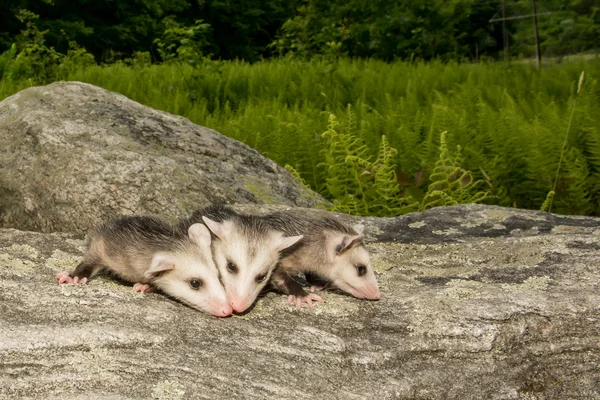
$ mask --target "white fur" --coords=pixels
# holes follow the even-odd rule
[[[335,235],[328,238],[329,243],[327,247],[328,249],[331,265],[326,274],[328,279],[330,279],[338,288],[347,292],[358,298],[375,299],[380,299],[380,293],[378,285],[370,259],[369,252],[362,246],[358,246],[362,241],[362,233],[354,237],[345,237],[342,235]],[[367,270],[365,275],[359,277],[356,267],[358,265],[364,265]],[[343,243],[347,244],[342,252],[338,253],[335,249]]]
[[[153,280],[153,284],[164,292],[190,306],[218,316],[226,316],[231,314],[231,309],[225,292],[219,281],[218,272],[214,264],[210,262],[211,265],[205,265],[196,258],[177,254],[170,254],[170,261],[175,266],[171,270],[158,276]],[[202,286],[197,290],[193,289],[188,282],[193,279],[202,280]]]
[[[161,273],[166,271],[171,270],[175,267],[175,261],[172,255],[167,253],[156,253],[153,257],[149,268],[144,274],[144,278],[151,279]]]
[[[190,226],[188,230],[188,234],[191,240],[203,249],[210,249],[211,241],[211,236],[210,232],[207,227],[200,223],[197,223]]]
[[[249,242],[233,223],[226,221],[219,223],[203,217],[204,221],[212,232],[220,239],[214,243],[213,254],[215,261],[220,272],[222,282],[232,307],[236,312],[242,312],[251,306],[260,292],[268,282],[271,274],[279,259],[279,252],[291,246],[301,240],[303,236],[284,237],[281,232],[271,231],[268,235],[264,246],[254,249],[255,256],[251,260],[249,256],[250,252]],[[237,268],[237,273],[231,273],[227,268],[228,262],[232,262]],[[260,275],[265,275],[265,279],[260,282],[255,279]]]
[[[217,316],[226,316],[231,314],[231,308],[226,293],[219,280],[219,273],[211,255],[211,236],[207,228],[201,224],[193,224],[188,230],[188,234],[193,243],[198,246],[200,251],[206,255],[204,263],[196,256],[180,252],[158,253],[153,256],[150,268],[146,271],[145,276],[151,279],[153,284],[164,292],[190,306],[207,312]],[[190,285],[190,280],[199,280],[202,284],[197,290]]]

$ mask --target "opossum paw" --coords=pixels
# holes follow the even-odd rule
[[[59,272],[56,276],[57,279],[59,284],[68,283],[73,283],[73,280],[69,272],[65,271]]]
[[[147,284],[137,283],[135,283],[133,287],[133,289],[135,292],[142,293],[148,293],[156,291],[154,290],[156,289],[152,286]]]
[[[75,284],[86,284],[88,280],[88,278],[84,277],[85,278],[74,277],[72,283]]]
[[[320,291],[325,289],[325,287],[323,286],[314,285],[310,287],[309,291],[312,293],[316,291]]]
[[[306,303],[309,308],[314,308],[313,302],[324,302],[323,298],[313,293],[309,293],[308,295],[304,296],[300,296],[290,295],[288,298],[288,303],[291,304],[295,302],[298,310],[301,310],[302,306],[302,303]]]
[[[66,271],[63,271],[56,275],[59,284],[65,283],[76,284],[84,284],[88,282],[88,278],[71,277],[70,273]]]

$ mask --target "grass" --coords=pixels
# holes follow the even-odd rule
[[[143,104],[186,117],[245,143],[282,165],[290,164],[313,189],[326,194],[327,167],[323,149],[329,114],[334,113],[340,122],[339,130],[361,139],[374,159],[384,135],[395,150],[396,176],[401,192],[424,197],[439,156],[440,132],[447,131],[446,142],[464,169],[472,172],[474,179],[486,181],[494,197],[492,203],[539,210],[553,186],[580,73],[585,70],[586,80],[578,97],[553,201],[553,211],[561,213],[600,215],[600,58],[593,58],[550,65],[538,72],[534,66],[522,63],[464,64],[434,62],[426,63],[387,63],[371,60],[350,60],[305,62],[283,59],[249,64],[241,62],[208,62],[197,70],[185,65],[128,66],[123,64],[66,69],[60,73],[60,79],[88,82],[122,94]],[[0,99],[32,85],[31,81],[1,79]]]

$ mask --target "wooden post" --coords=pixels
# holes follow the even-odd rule
[[[540,48],[538,28],[537,21],[537,16],[548,15],[552,14],[552,12],[546,12],[537,14],[535,0],[532,0],[532,4],[533,12],[531,15],[520,15],[508,17],[506,15],[506,1],[502,0],[502,10],[503,18],[493,18],[489,20],[490,23],[502,21],[503,22],[504,56],[504,60],[507,60],[509,57],[509,42],[507,22],[509,20],[518,20],[533,17],[534,25],[534,29],[536,44],[536,55],[538,68],[542,67],[541,66],[541,53]]]
[[[536,47],[536,52],[537,64],[538,68],[541,68],[541,53],[539,40],[539,36],[537,20],[536,5],[535,0],[532,0],[533,19]]]
[[[504,60],[508,62],[509,54],[509,46],[508,29],[507,25],[506,4],[506,0],[502,0],[502,8],[503,30],[503,38],[504,56]]]

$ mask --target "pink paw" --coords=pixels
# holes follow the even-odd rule
[[[142,293],[148,293],[156,291],[154,290],[156,289],[152,286],[147,284],[137,283],[135,283],[133,287],[133,289],[135,292]]]
[[[67,283],[74,284],[85,284],[88,282],[88,278],[71,277],[69,272],[65,271],[62,271],[56,275],[59,284]]]
[[[73,279],[71,278],[70,273],[66,271],[59,272],[56,276],[57,279],[59,284],[68,283],[73,283]]]
[[[288,303],[291,304],[295,302],[298,309],[300,310],[302,307],[302,303],[306,303],[307,304],[309,308],[314,308],[313,301],[316,302],[324,302],[324,299],[317,295],[313,293],[309,293],[308,295],[304,296],[300,296],[290,295],[288,298]]]
[[[325,289],[325,286],[320,286],[314,285],[310,287],[309,291],[312,293],[314,293],[316,291],[320,291]]]

